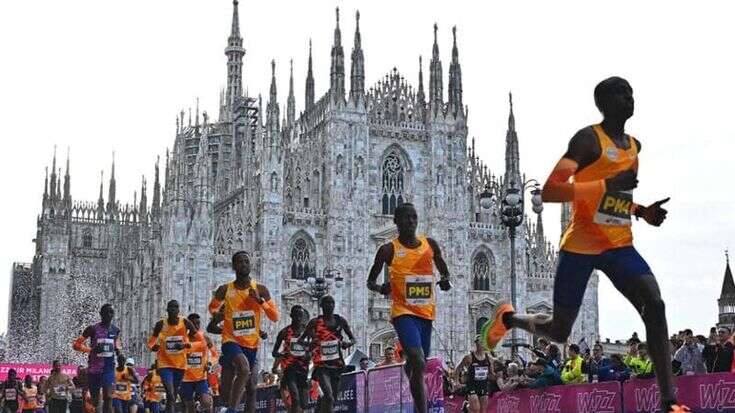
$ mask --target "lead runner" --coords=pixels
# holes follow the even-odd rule
[[[648,265],[632,245],[631,216],[642,218],[651,225],[658,227],[665,221],[667,211],[661,207],[669,198],[660,200],[646,207],[633,203],[632,191],[637,185],[638,155],[641,149],[640,141],[624,133],[625,122],[633,115],[634,103],[632,88],[626,80],[619,77],[612,77],[599,82],[594,91],[595,104],[603,115],[602,123],[583,128],[571,139],[567,151],[557,164],[544,185],[542,196],[545,202],[572,202],[572,217],[562,237],[555,279],[553,317],[538,315],[518,315],[510,304],[502,304],[496,309],[495,316],[483,327],[485,344],[490,349],[494,348],[510,328],[520,328],[531,333],[548,337],[557,342],[566,342],[577,316],[590,275],[594,269],[602,270],[615,286],[632,304],[642,317],[661,395],[661,410],[665,412],[691,412],[688,407],[677,404],[675,400],[665,308],[656,279]]]

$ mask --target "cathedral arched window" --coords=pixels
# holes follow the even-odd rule
[[[315,268],[314,261],[315,255],[313,252],[309,241],[303,237],[299,237],[292,243],[291,256],[291,278],[294,279],[304,280],[315,273]]]
[[[311,207],[314,208],[319,208],[318,201],[320,198],[320,174],[318,170],[314,170],[312,176],[310,183],[311,187],[310,193]]]
[[[491,284],[493,287],[496,283],[495,267],[493,258],[484,251],[480,251],[475,254],[472,263],[473,290],[487,291],[490,290]]]
[[[383,162],[383,174],[382,187],[383,191],[382,200],[382,214],[389,215],[393,214],[396,206],[404,202],[404,176],[405,168],[399,155],[395,152],[391,152],[385,158]]]
[[[276,172],[272,172],[270,176],[270,190],[273,191],[277,191],[278,189],[278,176]]]
[[[480,334],[483,326],[488,320],[488,318],[486,317],[481,317],[477,319],[475,328],[475,332],[476,334]]]
[[[82,244],[83,248],[91,248],[93,239],[91,232],[89,228],[86,228],[83,233],[82,238]]]

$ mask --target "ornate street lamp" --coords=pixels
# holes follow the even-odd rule
[[[339,271],[331,268],[325,268],[321,274],[312,273],[306,280],[306,284],[309,288],[308,292],[314,301],[317,301],[329,293],[330,287],[341,288],[343,285],[344,280]],[[300,285],[304,285],[301,282]]]
[[[511,252],[511,302],[514,308],[517,308],[516,270],[515,266],[516,262],[515,240],[516,236],[516,228],[523,222],[524,208],[524,194],[527,189],[530,189],[532,206],[533,211],[537,214],[542,213],[543,207],[540,185],[535,179],[530,179],[522,184],[519,189],[513,181],[506,187],[502,196],[501,209],[501,223],[508,228]],[[489,209],[492,205],[492,197],[494,196],[487,185],[480,197],[480,206],[484,209]],[[511,330],[511,342],[505,346],[510,347],[513,356],[517,355],[517,347],[521,344],[517,338],[516,333],[516,329]]]

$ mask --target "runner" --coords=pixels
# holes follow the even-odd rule
[[[306,322],[304,308],[299,305],[294,305],[290,310],[291,324],[282,329],[278,334],[273,349],[272,356],[278,360],[283,373],[281,383],[282,392],[288,395],[284,400],[288,399],[290,404],[287,410],[291,413],[299,413],[308,408],[309,397],[308,392],[309,388],[307,379],[309,364],[309,358],[304,346],[298,343],[299,337],[303,334]]]
[[[129,404],[129,413],[137,413],[139,409],[143,410],[142,401],[142,397],[140,394],[139,380],[138,382],[131,383],[131,398]],[[134,359],[131,357],[126,359],[126,367],[134,371],[135,371],[135,366]]]
[[[67,413],[68,395],[74,388],[71,378],[67,375],[61,372],[61,365],[59,360],[53,360],[51,372],[47,380],[44,392],[48,399],[48,413]]]
[[[466,386],[467,394],[467,399],[469,403],[469,409],[470,413],[486,412],[489,398],[489,392],[490,378],[495,375],[492,358],[484,351],[479,335],[475,339],[475,349],[463,358],[456,370],[460,372],[464,372],[461,377],[462,381]]]
[[[207,365],[209,364],[210,352],[213,348],[211,340],[200,331],[201,323],[200,315],[193,313],[186,318],[195,326],[195,331],[191,332],[189,338],[191,345],[186,352],[186,357],[187,365],[180,391],[181,397],[185,404],[186,411],[189,413],[196,413],[196,407],[194,395],[198,395],[202,410],[206,412],[211,412],[212,406],[212,399],[208,385],[207,374]],[[211,357],[217,357],[216,350]]]
[[[156,369],[156,364],[154,363],[148,371],[143,380],[141,387],[143,391],[144,406],[146,413],[159,413],[160,411],[161,394],[159,393],[159,388],[162,387],[162,383]],[[161,390],[165,391],[165,389],[160,389]]]
[[[2,399],[3,413],[17,413],[19,406],[19,395],[21,392],[21,383],[18,379],[16,370],[11,368],[8,371],[6,380],[2,384],[2,392],[0,396]]]
[[[320,307],[323,314],[311,320],[297,342],[303,346],[309,341],[315,369],[312,372],[312,378],[316,378],[323,394],[320,398],[320,411],[324,413],[332,413],[339,389],[340,377],[345,366],[342,354],[342,349],[347,349],[355,344],[355,339],[346,319],[334,313],[335,303],[333,297],[326,295],[320,299]],[[347,336],[348,341],[342,341],[343,333]]]
[[[432,238],[415,236],[418,222],[417,213],[412,203],[402,203],[395,208],[394,219],[399,234],[397,238],[379,248],[369,274],[367,284],[368,289],[391,297],[391,321],[397,333],[406,362],[404,367],[410,383],[410,388],[416,411],[422,413],[427,411],[426,394],[424,380],[425,359],[430,356],[432,323],[435,317],[436,302],[433,285],[435,280],[432,262],[442,276],[438,284],[443,291],[447,291],[451,288],[448,269],[437,243]],[[389,280],[380,286],[376,282],[377,278],[383,270],[385,264],[388,268]]]
[[[660,200],[646,207],[634,203],[632,192],[637,186],[638,155],[641,149],[640,141],[624,133],[625,122],[633,115],[634,103],[632,89],[627,81],[618,77],[611,77],[598,84],[594,92],[595,102],[603,117],[602,123],[581,129],[571,140],[567,150],[550,175],[544,187],[542,195],[545,202],[572,202],[572,217],[562,237],[554,289],[554,309],[552,318],[529,315],[517,315],[510,304],[500,305],[484,330],[488,348],[493,349],[509,328],[520,328],[538,335],[544,335],[557,342],[566,342],[578,313],[590,274],[595,269],[605,272],[615,286],[637,309],[645,324],[660,390],[663,411],[686,412],[689,408],[675,404],[665,307],[655,278],[650,268],[633,246],[631,216],[642,218],[648,223],[657,227],[666,219],[667,211],[661,207],[669,198]]]
[[[277,307],[271,298],[269,290],[264,286],[254,281],[250,276],[250,262],[248,254],[244,251],[239,251],[232,256],[232,266],[236,276],[235,281],[219,286],[215,292],[209,306],[210,315],[217,314],[224,303],[222,335],[222,359],[220,363],[223,367],[222,387],[229,413],[234,413],[242,398],[243,392],[247,390],[247,412],[251,413],[255,411],[256,394],[255,386],[258,377],[250,372],[256,372],[257,352],[261,338],[260,323],[263,312],[272,322],[277,322],[279,317]],[[233,375],[225,375],[229,371]]]
[[[121,345],[119,328],[112,324],[114,310],[110,303],[103,305],[100,310],[101,322],[86,328],[73,344],[74,350],[89,354],[87,374],[87,384],[94,407],[99,406],[100,393],[102,389],[103,403],[103,413],[112,413],[112,393],[115,380],[115,355],[120,353]],[[85,345],[86,339],[90,339],[90,347]]]
[[[85,367],[80,365],[77,368],[76,376],[72,380],[74,387],[72,391],[72,396],[69,408],[70,413],[83,413],[85,400],[87,396],[87,375]]]
[[[148,347],[153,352],[157,352],[157,362],[158,372],[166,391],[166,412],[173,413],[179,389],[186,367],[186,349],[190,347],[188,340],[189,335],[196,333],[196,329],[189,320],[179,315],[179,303],[175,300],[170,300],[167,304],[167,318],[157,322],[151,336],[148,341]]]
[[[38,407],[38,401],[37,403],[38,393],[38,387],[33,383],[33,379],[31,375],[25,375],[24,382],[21,388],[20,396],[21,406],[20,406],[23,413],[34,413]]]
[[[126,365],[126,358],[122,355],[118,355],[118,364],[115,370],[115,382],[113,398],[113,403],[116,413],[129,413],[132,396],[132,384],[140,381],[134,369]]]

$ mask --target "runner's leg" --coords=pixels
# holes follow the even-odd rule
[[[250,366],[245,354],[240,353],[232,357],[231,361],[233,368],[234,379],[232,383],[231,391],[227,406],[231,411],[235,411],[240,403],[248,382],[250,381],[251,371]],[[248,411],[250,407],[248,406]]]
[[[640,314],[646,328],[648,346],[660,390],[662,410],[667,412],[670,406],[675,401],[667,321],[665,313],[665,304],[661,296],[658,284],[647,264],[634,248],[630,247],[610,251],[607,255],[605,271],[617,289],[627,298]]]
[[[482,411],[480,407],[480,402],[477,395],[475,394],[468,394],[467,398],[469,405],[469,412],[472,413],[479,413]]]
[[[324,368],[319,368],[316,378],[322,391],[322,395],[320,398],[320,413],[332,413],[335,399],[334,395],[334,391],[332,388],[332,383],[330,379],[329,374]]]

